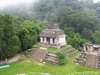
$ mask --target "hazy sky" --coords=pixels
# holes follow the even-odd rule
[[[38,1],[36,0],[1,0],[0,3],[0,7],[4,7],[12,4],[24,3],[22,2],[28,3],[34,1]],[[94,2],[96,2],[100,1],[100,0],[94,0]]]
[[[4,7],[9,5],[21,3],[29,3],[37,0],[1,0],[0,3],[0,7]]]
[[[96,2],[100,1],[100,0],[94,0],[94,2]]]

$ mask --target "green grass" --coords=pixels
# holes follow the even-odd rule
[[[21,61],[15,62],[10,64],[10,67],[6,68],[0,69],[0,75],[16,75],[20,74],[31,75],[42,75],[44,73],[49,73],[50,75],[85,75],[83,73],[84,73],[87,72],[87,73],[92,72],[100,72],[100,69],[96,69],[92,68],[84,67],[80,65],[76,65],[73,60],[75,60],[73,59],[79,55],[79,52],[77,55],[70,58],[65,57],[67,58],[67,64],[62,66],[58,66],[50,64],[51,63],[47,63],[43,64],[45,63],[40,63],[29,58],[26,58],[24,55],[23,59],[19,60]],[[62,50],[68,47],[69,47],[69,45],[60,49],[48,48],[49,51],[57,52]],[[82,74],[79,73],[82,72],[82,73]]]
[[[76,72],[68,74],[69,75],[100,75],[100,72],[89,71],[85,71],[83,72]]]
[[[51,63],[47,63],[43,64],[45,63],[40,63],[29,58],[24,57],[23,59],[17,62],[12,63],[11,62],[10,67],[2,69],[0,69],[0,75],[15,75],[19,74],[32,75],[43,75],[40,73],[48,73],[52,75],[68,75],[69,73],[80,72],[89,71],[100,72],[100,69],[96,69],[80,66],[82,65],[76,65],[73,61],[75,57],[74,56],[71,58],[67,58],[67,64],[62,66],[58,66],[50,64]]]
[[[40,48],[41,46],[37,44],[36,44],[31,47],[33,48]]]
[[[51,48],[47,48],[47,50],[53,52],[57,52],[65,49],[69,47],[70,47],[70,45],[66,45],[68,46],[65,46],[59,49]]]

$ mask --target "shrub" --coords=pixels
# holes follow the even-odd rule
[[[61,52],[58,52],[56,53],[58,58],[58,63],[59,65],[63,65],[66,64],[67,61],[66,56],[65,54]]]

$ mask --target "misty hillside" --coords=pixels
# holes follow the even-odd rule
[[[60,16],[60,15],[65,13],[62,13],[66,11],[67,12],[66,14],[68,13],[67,10],[71,10],[69,9],[73,10],[73,13],[77,11],[78,12],[86,12],[84,13],[90,12],[95,15],[95,14],[97,15],[99,14],[99,10],[98,8],[100,7],[98,7],[100,4],[98,3],[93,3],[93,0],[88,0],[90,1],[86,0],[80,0],[82,1],[76,0],[60,0],[62,1],[54,0],[49,0],[51,1],[45,0],[39,0],[39,2],[29,3],[23,3],[15,5],[11,5],[7,7],[6,7],[2,10],[0,12],[2,13],[6,13],[11,14],[17,16],[19,16],[24,19],[29,19],[34,18],[40,20],[46,20],[50,22],[56,21],[58,20],[58,16]],[[72,14],[71,12],[70,14]]]
[[[15,16],[19,16],[24,19],[28,19],[32,18],[33,14],[32,10],[31,12],[32,3],[30,4],[25,3],[27,4],[21,4],[23,3],[15,5],[11,5],[7,7],[6,7],[2,10],[0,12],[3,13],[7,13]],[[30,18],[30,16],[31,16],[31,17]]]

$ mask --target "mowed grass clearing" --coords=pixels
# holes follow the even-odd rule
[[[100,69],[96,69],[80,66],[82,65],[76,65],[73,61],[75,57],[67,58],[67,64],[62,66],[59,66],[53,65],[49,63],[40,63],[36,61],[32,60],[34,59],[26,58],[24,55],[23,59],[19,60],[21,61],[15,62],[10,64],[10,67],[6,68],[0,69],[0,75],[42,75],[43,73],[47,73],[51,75],[68,75],[69,73],[78,72],[89,71],[100,72]]]

